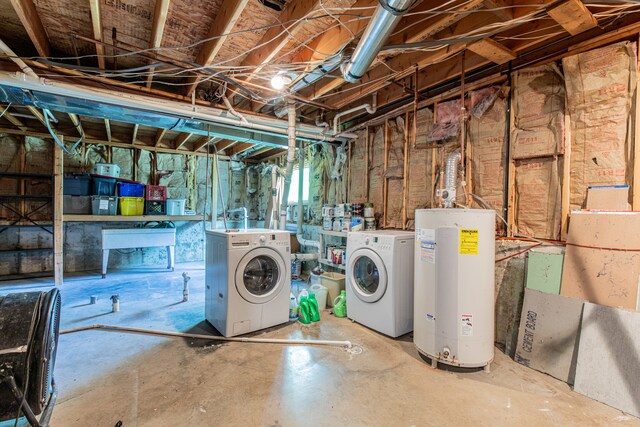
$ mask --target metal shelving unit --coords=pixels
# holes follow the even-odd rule
[[[339,231],[327,230],[320,230],[320,245],[323,255],[326,254],[326,245],[324,241],[324,236],[328,236],[335,237],[342,239],[346,239],[349,233]],[[322,258],[317,261],[321,264],[344,272],[346,271],[346,266],[341,264],[336,264],[325,258]]]

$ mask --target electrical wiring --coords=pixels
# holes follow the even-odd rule
[[[11,107],[12,103],[9,103],[2,113],[0,114],[0,118],[2,118],[9,109]]]

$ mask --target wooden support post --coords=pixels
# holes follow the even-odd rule
[[[133,180],[136,181],[138,180],[138,166],[139,154],[139,150],[138,150],[134,148],[133,151]],[[153,182],[154,177],[151,177],[151,178]]]
[[[211,178],[211,202],[211,229],[216,229],[217,227],[218,196],[219,187],[218,184],[218,159],[217,154],[211,154],[210,157],[212,161]]]
[[[407,198],[408,190],[409,168],[409,163],[408,159],[409,151],[409,130],[410,120],[409,110],[405,114],[404,139],[404,148],[403,159],[404,163],[403,168],[403,191],[402,214],[402,229],[406,230],[408,216],[407,211]],[[415,116],[414,119],[415,122]]]
[[[389,130],[388,119],[385,119],[384,126],[384,156],[383,179],[383,208],[382,229],[386,228],[387,224],[387,206],[388,184],[388,180],[386,175],[388,166],[389,142]]]
[[[640,211],[640,88],[636,88],[635,106],[634,139],[633,173],[633,183],[632,187],[633,191],[632,204],[632,209],[635,211]],[[638,61],[638,65],[640,68],[640,55]],[[640,44],[640,34],[638,38],[639,46]]]
[[[19,171],[22,175],[25,171],[26,163],[26,137],[23,136],[21,139],[21,143],[19,147],[20,164]],[[20,189],[18,194],[24,196],[26,193],[26,179],[21,179],[17,182],[19,182]],[[25,199],[21,197],[20,202],[20,217],[23,219],[26,211],[25,203]]]
[[[54,186],[53,197],[53,202],[54,260],[54,278],[55,286],[61,286],[63,283],[64,261],[63,245],[64,241],[63,206],[63,154],[62,149],[52,142],[53,156],[53,182]],[[59,137],[63,142],[63,135]]]
[[[564,136],[563,174],[561,190],[561,239],[565,241],[568,231],[568,222],[570,210],[571,164],[571,121],[568,112],[565,112],[564,123]]]
[[[508,180],[508,191],[507,220],[508,227],[507,228],[507,237],[513,237],[513,233],[516,229],[515,220],[516,198],[516,182],[515,184],[516,176],[516,169],[515,161],[511,158],[511,154],[509,154]],[[513,106],[514,106],[515,98],[513,89],[510,94],[510,125],[507,144],[510,145],[515,128],[515,115]]]
[[[344,201],[346,204],[349,200],[350,189],[351,183],[351,159],[352,151],[351,147],[353,142],[351,139],[348,143],[348,148],[347,169],[347,183],[345,193]],[[300,200],[299,203],[303,203]]]

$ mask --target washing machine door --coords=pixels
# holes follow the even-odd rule
[[[235,284],[239,294],[248,302],[258,304],[262,304],[270,301],[278,295],[282,290],[286,281],[286,269],[284,261],[277,251],[267,247],[263,247],[252,250],[243,256],[237,267]]]
[[[380,300],[386,291],[387,285],[387,272],[383,262],[377,253],[370,249],[362,248],[353,252],[348,260],[349,264],[349,284],[357,297],[362,301],[371,303]]]

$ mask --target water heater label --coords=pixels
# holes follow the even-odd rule
[[[459,250],[459,254],[464,255],[478,255],[478,240],[479,230],[475,229],[460,229]]]
[[[420,260],[423,262],[435,263],[435,229],[419,229],[417,232],[416,243],[420,245]]]
[[[469,337],[473,336],[473,315],[471,314],[462,314],[461,317],[461,336],[465,337]]]

